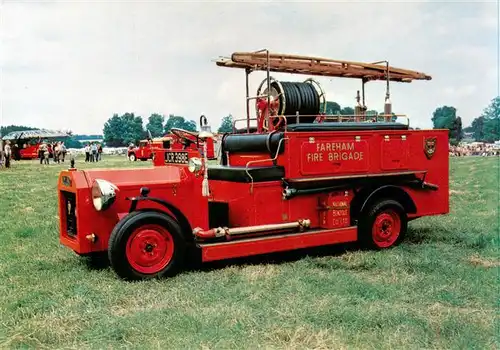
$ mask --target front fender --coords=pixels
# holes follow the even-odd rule
[[[170,212],[171,212],[174,217],[181,227],[183,233],[188,234],[189,232],[189,237],[191,237],[192,228],[188,220],[184,214],[175,206],[169,202],[165,200],[160,198],[141,195],[142,196],[130,198],[131,202],[129,213],[124,213],[124,216],[137,210],[137,207],[140,202],[143,203],[150,201],[159,204],[164,207]]]

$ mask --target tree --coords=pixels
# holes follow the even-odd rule
[[[351,107],[345,107],[340,110],[340,114],[345,115],[351,116],[354,115],[354,109]]]
[[[489,142],[493,142],[500,139],[500,96],[496,96],[491,102],[489,106],[484,109],[482,116],[484,119],[484,141]]]
[[[67,148],[74,148],[78,149],[83,147],[82,143],[74,138],[72,137],[69,138],[65,140],[62,140]]]
[[[339,114],[341,110],[341,106],[337,103],[332,101],[326,101],[326,110],[325,114],[328,115],[334,115]],[[322,102],[320,105],[320,112],[323,112],[324,108],[324,104]]]
[[[218,129],[218,133],[231,133],[233,129],[233,117],[230,113],[229,115],[222,118],[222,121],[220,126]]]
[[[126,113],[121,116],[115,114],[105,123],[103,131],[104,136],[104,140],[108,146],[115,147],[126,146],[131,143],[136,143],[144,136],[143,121],[140,116],[135,116],[134,113]]]
[[[461,117],[457,117],[453,123],[453,126],[451,130],[451,139],[452,139],[458,142],[458,141],[462,140],[463,136],[462,124]]]
[[[485,108],[481,116],[474,119],[470,127],[471,131],[473,132],[473,136],[476,141],[492,142],[500,139],[500,97],[496,96],[491,102],[489,106]]]
[[[170,114],[169,117],[166,122],[165,127],[165,133],[169,132],[171,128],[178,128],[190,131],[196,131],[197,127],[197,126],[196,122],[192,120],[186,121],[184,117],[180,116],[175,116],[172,114]]]
[[[191,120],[187,121],[185,121],[183,129],[190,131],[197,131],[197,123],[195,121]]]
[[[436,109],[433,113],[432,120],[434,129],[449,129],[449,138],[452,140],[457,141],[461,140],[463,135],[461,118],[456,115],[457,111],[455,107],[449,106],[443,106]]]
[[[159,114],[154,113],[148,118],[148,122],[146,126],[146,130],[149,130],[152,136],[155,137],[159,137],[163,135],[164,126],[163,125],[165,120],[164,116]]]
[[[456,118],[456,108],[449,106],[443,106],[438,108],[433,112],[433,116],[431,120],[432,120],[434,129],[452,129]]]
[[[14,125],[7,125],[9,126],[4,126],[0,127],[0,134],[2,137],[12,132],[21,131],[31,130],[35,130],[36,128],[26,126]]]

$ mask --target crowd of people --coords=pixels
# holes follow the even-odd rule
[[[496,147],[495,148],[495,144],[481,143],[463,143],[456,146],[449,145],[449,153],[451,157],[468,156],[500,156],[500,148]]]
[[[50,155],[52,154],[52,156],[54,163],[58,163],[64,162],[66,157],[67,151],[66,147],[63,142],[47,143],[49,142],[42,142],[38,148],[38,157],[40,161],[40,164],[49,164]]]
[[[97,162],[101,160],[102,158],[102,150],[103,152],[102,145],[99,143],[93,143],[89,144],[86,144],[84,148],[85,152],[85,162]]]

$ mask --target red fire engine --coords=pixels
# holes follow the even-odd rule
[[[188,147],[197,150],[199,147],[200,140],[198,138],[198,132],[172,128],[171,132],[171,136],[165,136],[157,138],[150,138],[140,141],[138,147],[128,147],[127,156],[130,161],[135,161],[139,159],[142,161],[146,161],[154,158],[155,150],[182,150]],[[207,155],[209,160],[213,160],[216,159],[214,148],[214,140],[210,138],[206,140],[207,144]],[[202,128],[206,128],[208,124],[205,116],[200,116],[200,125]]]
[[[60,242],[79,254],[94,257],[105,254],[115,272],[122,278],[132,280],[175,275],[189,259],[200,258],[204,262],[355,241],[374,249],[385,249],[395,246],[404,238],[409,221],[424,216],[446,214],[449,210],[448,173],[448,130],[414,130],[398,120],[405,116],[392,114],[388,87],[390,81],[431,80],[430,75],[391,67],[387,62],[371,64],[271,53],[267,51],[235,53],[229,59],[219,59],[216,65],[245,69],[247,85],[247,130],[224,135],[221,140],[219,165],[209,164],[206,149],[211,133],[204,129],[197,135],[199,149],[167,150],[155,153],[154,167],[142,169],[82,170],[70,169],[60,173],[59,184]],[[361,79],[362,94],[353,116],[329,115],[320,112],[321,102],[325,102],[325,94],[315,81],[287,82],[273,79],[269,72],[280,72]],[[388,82],[384,114],[367,117],[364,102],[364,84],[376,80]],[[251,71],[266,71],[267,75],[256,97],[248,96],[248,78]],[[257,118],[250,118],[250,103],[254,99],[257,109]],[[175,130],[180,138],[188,140],[193,137],[181,130]],[[252,119],[257,125],[250,127]]]
[[[11,141],[12,153],[12,158],[16,160],[26,160],[35,159],[39,157],[38,153],[40,145],[44,142],[49,143],[49,151],[50,157],[53,157],[52,146],[51,148],[50,143],[58,141],[63,141],[70,136],[64,132],[41,129],[35,129],[31,130],[28,130],[12,132],[4,136],[1,140],[7,140]]]

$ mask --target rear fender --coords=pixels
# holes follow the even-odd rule
[[[410,195],[401,187],[394,185],[384,185],[373,188],[367,188],[363,189],[356,194],[351,206],[351,214],[354,221],[358,219],[359,215],[365,211],[372,202],[382,197],[397,200],[404,208],[407,214],[416,213],[416,207],[414,202]]]
[[[382,186],[372,192],[364,202],[361,208],[361,213],[365,210],[370,202],[378,197],[381,197],[385,195],[391,198],[399,201],[402,206],[403,206],[407,213],[416,213],[416,207],[414,202],[410,195],[402,188],[398,186],[390,185],[385,185],[387,186]]]

